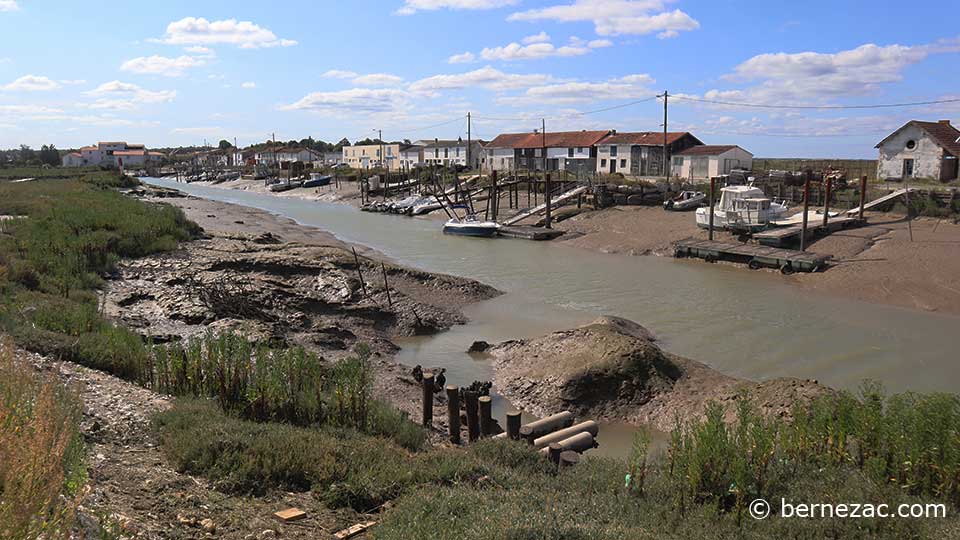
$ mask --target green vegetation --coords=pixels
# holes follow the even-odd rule
[[[9,344],[0,344],[0,537],[12,540],[42,538],[68,538],[72,530],[79,489],[84,480],[83,441],[79,431],[81,405],[77,394],[64,386],[51,374],[41,375],[27,362],[16,358]]]

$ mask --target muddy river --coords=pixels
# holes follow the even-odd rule
[[[660,257],[602,254],[556,244],[520,240],[467,238],[443,235],[440,221],[361,212],[350,206],[153,179],[144,179],[159,186],[175,188],[195,196],[260,208],[330,232],[346,241],[369,246],[408,266],[476,279],[507,292],[503,296],[466,308],[470,323],[437,336],[403,340],[397,360],[408,365],[447,366],[447,380],[459,385],[490,377],[490,365],[464,352],[475,339],[492,342],[539,335],[587,322],[604,313],[634,320],[652,330],[665,350],[700,361],[728,374],[753,379],[786,376],[816,379],[832,387],[854,389],[865,379],[879,379],[890,391],[955,391],[960,383],[960,364],[953,334],[960,326],[960,317],[920,312],[809,293],[787,283],[779,273],[749,271],[744,268]],[[631,431],[610,426],[599,435],[604,453],[623,453]],[[510,405],[501,399],[495,405],[500,415]]]

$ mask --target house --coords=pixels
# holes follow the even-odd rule
[[[322,160],[323,154],[310,148],[298,147],[286,147],[281,148],[276,151],[278,161],[282,163],[287,162],[299,162],[310,163]]]
[[[351,168],[358,169],[362,169],[379,168],[385,166],[391,171],[399,170],[400,164],[400,148],[402,145],[398,143],[383,143],[366,145],[344,146],[342,150],[343,162],[348,164]],[[384,159],[381,159],[381,151],[384,155]]]
[[[469,145],[469,164],[467,160],[468,152],[468,143],[459,138],[455,140],[445,140],[435,139],[431,141],[418,141],[414,144],[423,148],[422,158],[423,164],[447,167],[454,166],[461,166],[476,169],[480,167],[483,149],[482,141],[471,141]]]
[[[960,131],[947,120],[941,120],[937,122],[910,121],[892,133],[875,146],[879,150],[877,179],[895,179],[922,178],[943,181],[950,181],[960,178],[960,170],[957,165],[960,160]]]
[[[596,145],[612,131],[589,131],[558,132],[515,134],[500,134],[484,147],[483,164],[490,170],[514,170],[518,169],[537,170],[564,170],[578,172],[593,172],[596,167],[597,149]],[[542,151],[546,149],[545,159]]]
[[[631,176],[663,176],[664,132],[645,132],[619,133],[614,131],[598,143],[596,173],[620,173]],[[666,134],[667,158],[688,148],[704,144],[689,132],[672,132]]]
[[[340,152],[324,152],[322,157],[324,165],[337,165],[343,163],[343,155],[342,151]]]
[[[165,158],[164,154],[157,152],[148,152],[143,144],[130,144],[122,142],[99,142],[94,146],[82,147],[76,152],[66,154],[62,159],[62,165],[66,167],[95,166],[143,166],[150,162],[158,162]]]
[[[424,164],[424,147],[417,144],[413,144],[409,145],[402,145],[400,149],[400,169],[409,171]]]
[[[724,174],[728,174],[734,169],[752,169],[753,154],[736,145],[696,145],[674,154],[671,165],[671,172],[673,176],[690,180],[704,180]]]

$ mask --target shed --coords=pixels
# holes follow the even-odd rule
[[[724,174],[728,174],[734,169],[752,169],[753,154],[736,145],[698,145],[679,152],[674,155],[672,163],[672,171],[674,175],[682,179],[697,180],[703,180]]]
[[[932,122],[914,120],[907,123],[892,133],[875,146],[879,150],[877,178],[883,180],[895,179],[920,178],[948,182],[960,177],[958,166],[960,155],[960,131],[947,120]]]

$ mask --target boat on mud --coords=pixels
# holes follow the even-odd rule
[[[491,237],[497,234],[500,226],[497,222],[491,221],[482,221],[474,214],[469,214],[463,218],[455,217],[446,222],[443,228],[444,234],[452,234],[465,236],[482,237]]]
[[[328,186],[332,181],[333,177],[330,175],[322,175],[319,173],[311,173],[310,178],[302,183],[302,187],[306,188]]]
[[[784,202],[776,202],[765,195],[761,189],[751,186],[736,185],[738,186],[727,186],[721,189],[721,196],[719,204],[712,209],[714,213],[713,227],[740,232],[753,232],[765,229],[773,222],[782,219],[789,210]],[[696,209],[696,225],[701,228],[708,228],[710,224],[710,207]]]
[[[683,191],[676,197],[664,201],[664,209],[674,211],[684,211],[696,209],[704,204],[706,200],[706,196],[703,192],[695,191]]]
[[[283,181],[270,184],[269,188],[271,192],[282,192],[290,190],[296,188],[300,187],[302,183],[298,181],[291,181]]]

